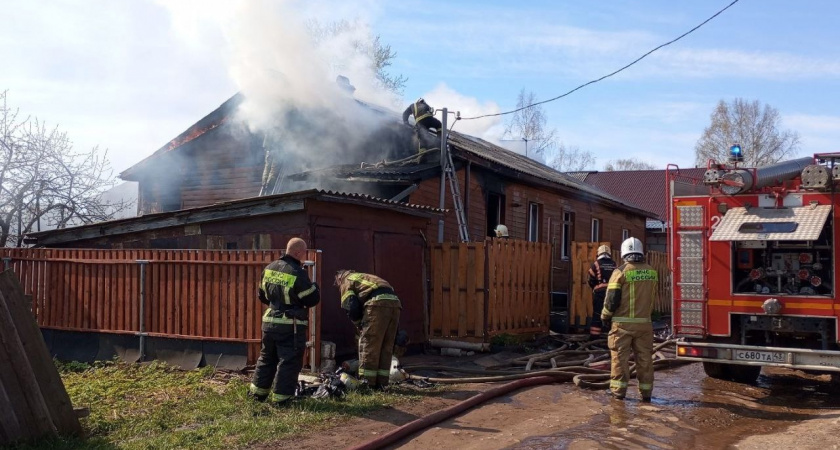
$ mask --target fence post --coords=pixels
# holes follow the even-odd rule
[[[145,337],[147,333],[145,331],[145,314],[146,292],[145,288],[146,270],[149,260],[136,260],[140,268],[140,294],[139,317],[139,331],[136,333],[139,337],[139,358],[138,362],[142,362],[145,357]]]
[[[319,345],[316,341],[317,311],[316,307],[310,308],[309,321],[309,338],[307,342],[307,346],[310,347],[310,369],[312,373],[318,373],[320,361],[316,361],[316,345]],[[317,280],[317,266],[315,260],[307,260],[303,262],[303,267],[312,267],[312,281]]]
[[[4,266],[4,271],[9,269],[11,265],[12,258],[10,257],[4,257],[2,258]]]

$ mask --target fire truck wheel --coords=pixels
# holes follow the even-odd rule
[[[747,384],[754,384],[757,380],[761,372],[761,366],[734,365],[730,365],[728,368],[731,379],[736,382]]]
[[[703,361],[703,369],[707,376],[718,379],[727,380],[730,378],[728,369],[730,365]]]

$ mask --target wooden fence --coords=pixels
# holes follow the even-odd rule
[[[482,243],[450,243],[434,245],[431,249],[432,281],[429,337],[434,338],[455,338],[473,341],[484,342],[493,336],[506,333],[511,334],[547,333],[549,324],[550,284],[550,244],[511,240],[493,239]]]
[[[56,435],[82,435],[82,428],[74,413],[71,402],[28,306],[21,286],[11,272],[5,272],[0,275],[0,446],[21,441]]]
[[[0,249],[3,265],[14,270],[26,292],[32,299],[32,309],[41,328],[57,330],[125,334],[140,334],[144,336],[245,343],[250,344],[248,361],[253,361],[259,346],[262,306],[255,296],[263,267],[283,254],[281,250],[162,250]],[[310,249],[307,259],[315,262],[311,274],[316,282],[320,274],[321,252]],[[316,317],[321,308],[315,308],[312,314],[315,325],[315,361],[319,361],[320,345],[320,324]]]
[[[570,308],[569,316],[571,325],[575,327],[583,327],[588,325],[588,321],[594,315],[592,300],[592,292],[588,285],[588,269],[595,260],[598,246],[610,244],[606,242],[599,243],[593,242],[572,242],[572,274]],[[663,314],[670,314],[671,308],[670,275],[667,253],[650,251],[646,255],[646,262],[658,271],[660,279],[659,288],[659,298],[654,307],[654,311]],[[620,249],[612,249],[612,258],[620,265]]]

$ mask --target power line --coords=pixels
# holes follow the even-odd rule
[[[741,0],[734,0],[728,5],[698,25],[674,39],[658,46],[644,54],[630,63],[613,72],[583,84],[563,94],[553,98],[538,102],[513,110],[505,112],[491,114],[487,114],[473,117],[466,117],[460,119],[462,120],[471,120],[490,117],[506,115],[518,112],[531,107],[551,102],[560,99],[569,95],[580,89],[613,76],[632,66],[656,51],[677,41],[697,30],[734,5]]]

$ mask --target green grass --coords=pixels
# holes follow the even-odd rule
[[[73,448],[112,449],[240,448],[259,443],[270,442],[293,433],[309,432],[329,426],[334,420],[361,415],[380,408],[420,399],[416,391],[397,386],[385,393],[351,394],[342,400],[328,399],[305,399],[283,409],[249,400],[246,396],[249,381],[242,376],[216,372],[207,367],[192,371],[180,371],[160,363],[137,365],[112,362],[91,365],[76,363],[65,364],[57,363],[63,380],[74,405],[88,407],[91,415],[81,420],[88,435],[85,439],[51,440],[15,447],[19,449],[69,449]]]

